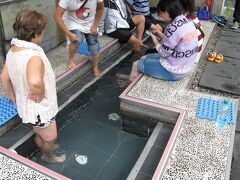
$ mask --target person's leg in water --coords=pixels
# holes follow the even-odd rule
[[[141,46],[143,45],[142,40],[143,33],[145,28],[145,17],[142,15],[134,15],[132,18],[132,20],[134,24],[136,27],[137,34],[137,38]]]
[[[133,52],[138,54],[140,51],[140,42],[133,34],[128,41],[130,45],[132,50],[133,50]]]
[[[133,62],[131,71],[129,79],[130,82],[131,80],[131,82],[140,74],[137,68],[137,65],[139,61],[140,60]]]
[[[98,41],[98,35],[86,34],[85,35],[86,39],[90,53],[91,53],[91,57],[93,61],[93,68],[94,76],[99,76],[101,72],[100,71],[99,66],[100,52],[99,54],[100,49]]]
[[[54,154],[54,150],[56,147],[56,146],[55,142],[57,138],[57,134],[56,121],[52,122],[46,127],[42,128],[33,126],[33,128],[36,134],[35,141],[36,144],[42,154],[41,159],[48,162],[52,162],[52,163],[56,162],[60,163],[65,161],[66,157],[66,155],[64,154],[58,155]]]

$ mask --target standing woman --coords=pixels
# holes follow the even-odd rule
[[[42,41],[43,31],[47,23],[47,20],[45,16],[35,11],[25,10],[19,13],[16,18],[13,27],[16,37],[11,40],[11,47],[8,53],[7,52],[6,62],[1,73],[1,78],[3,86],[9,99],[14,103],[17,108],[18,113],[21,118],[23,123],[31,123],[36,134],[35,138],[35,142],[42,154],[41,159],[48,162],[62,162],[66,159],[65,154],[58,155],[54,154],[55,142],[57,135],[57,131],[55,119],[58,110],[55,75],[48,59],[43,50],[39,45]]]

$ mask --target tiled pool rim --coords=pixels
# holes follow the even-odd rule
[[[19,162],[25,166],[26,166],[41,174],[45,175],[45,176],[50,178],[53,179],[69,180],[70,179],[66,177],[47,168],[32,161],[22,156],[17,154],[17,153],[10,151],[12,150],[6,149],[0,146],[0,150],[1,154],[2,154],[15,161]]]
[[[127,95],[128,93],[139,80],[143,75],[144,74],[139,74],[129,86],[123,91],[119,97],[120,99],[132,101],[141,104],[143,104],[161,109],[163,109],[179,113],[176,123],[173,130],[166,147],[160,161],[152,179],[159,179],[159,175],[161,171],[162,172],[168,160],[169,154],[171,154],[171,152],[175,142],[175,140],[181,128],[182,122],[186,113],[186,111],[181,109],[169,106],[159,104],[145,100],[142,100],[137,98],[131,97]]]

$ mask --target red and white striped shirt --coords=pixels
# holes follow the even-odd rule
[[[191,20],[192,20],[196,27],[197,31],[198,38],[198,42],[199,52],[202,50],[202,46],[204,37],[204,34],[202,34],[203,31],[202,26],[197,16],[193,13],[187,16],[187,18]]]

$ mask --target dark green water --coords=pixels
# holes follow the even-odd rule
[[[58,140],[62,149],[66,150],[67,160],[61,164],[49,164],[41,161],[38,154],[33,159],[38,163],[72,179],[89,180],[97,179],[98,180],[121,180],[127,177],[141,153],[147,141],[147,139],[128,133],[122,131],[121,124],[121,118],[119,106],[119,94],[123,91],[122,84],[119,80],[117,74],[129,74],[133,60],[137,60],[139,58],[135,56],[130,56],[127,61],[120,64],[112,70],[99,81],[88,89],[59,113],[57,117],[57,121],[59,126],[59,136]]]

